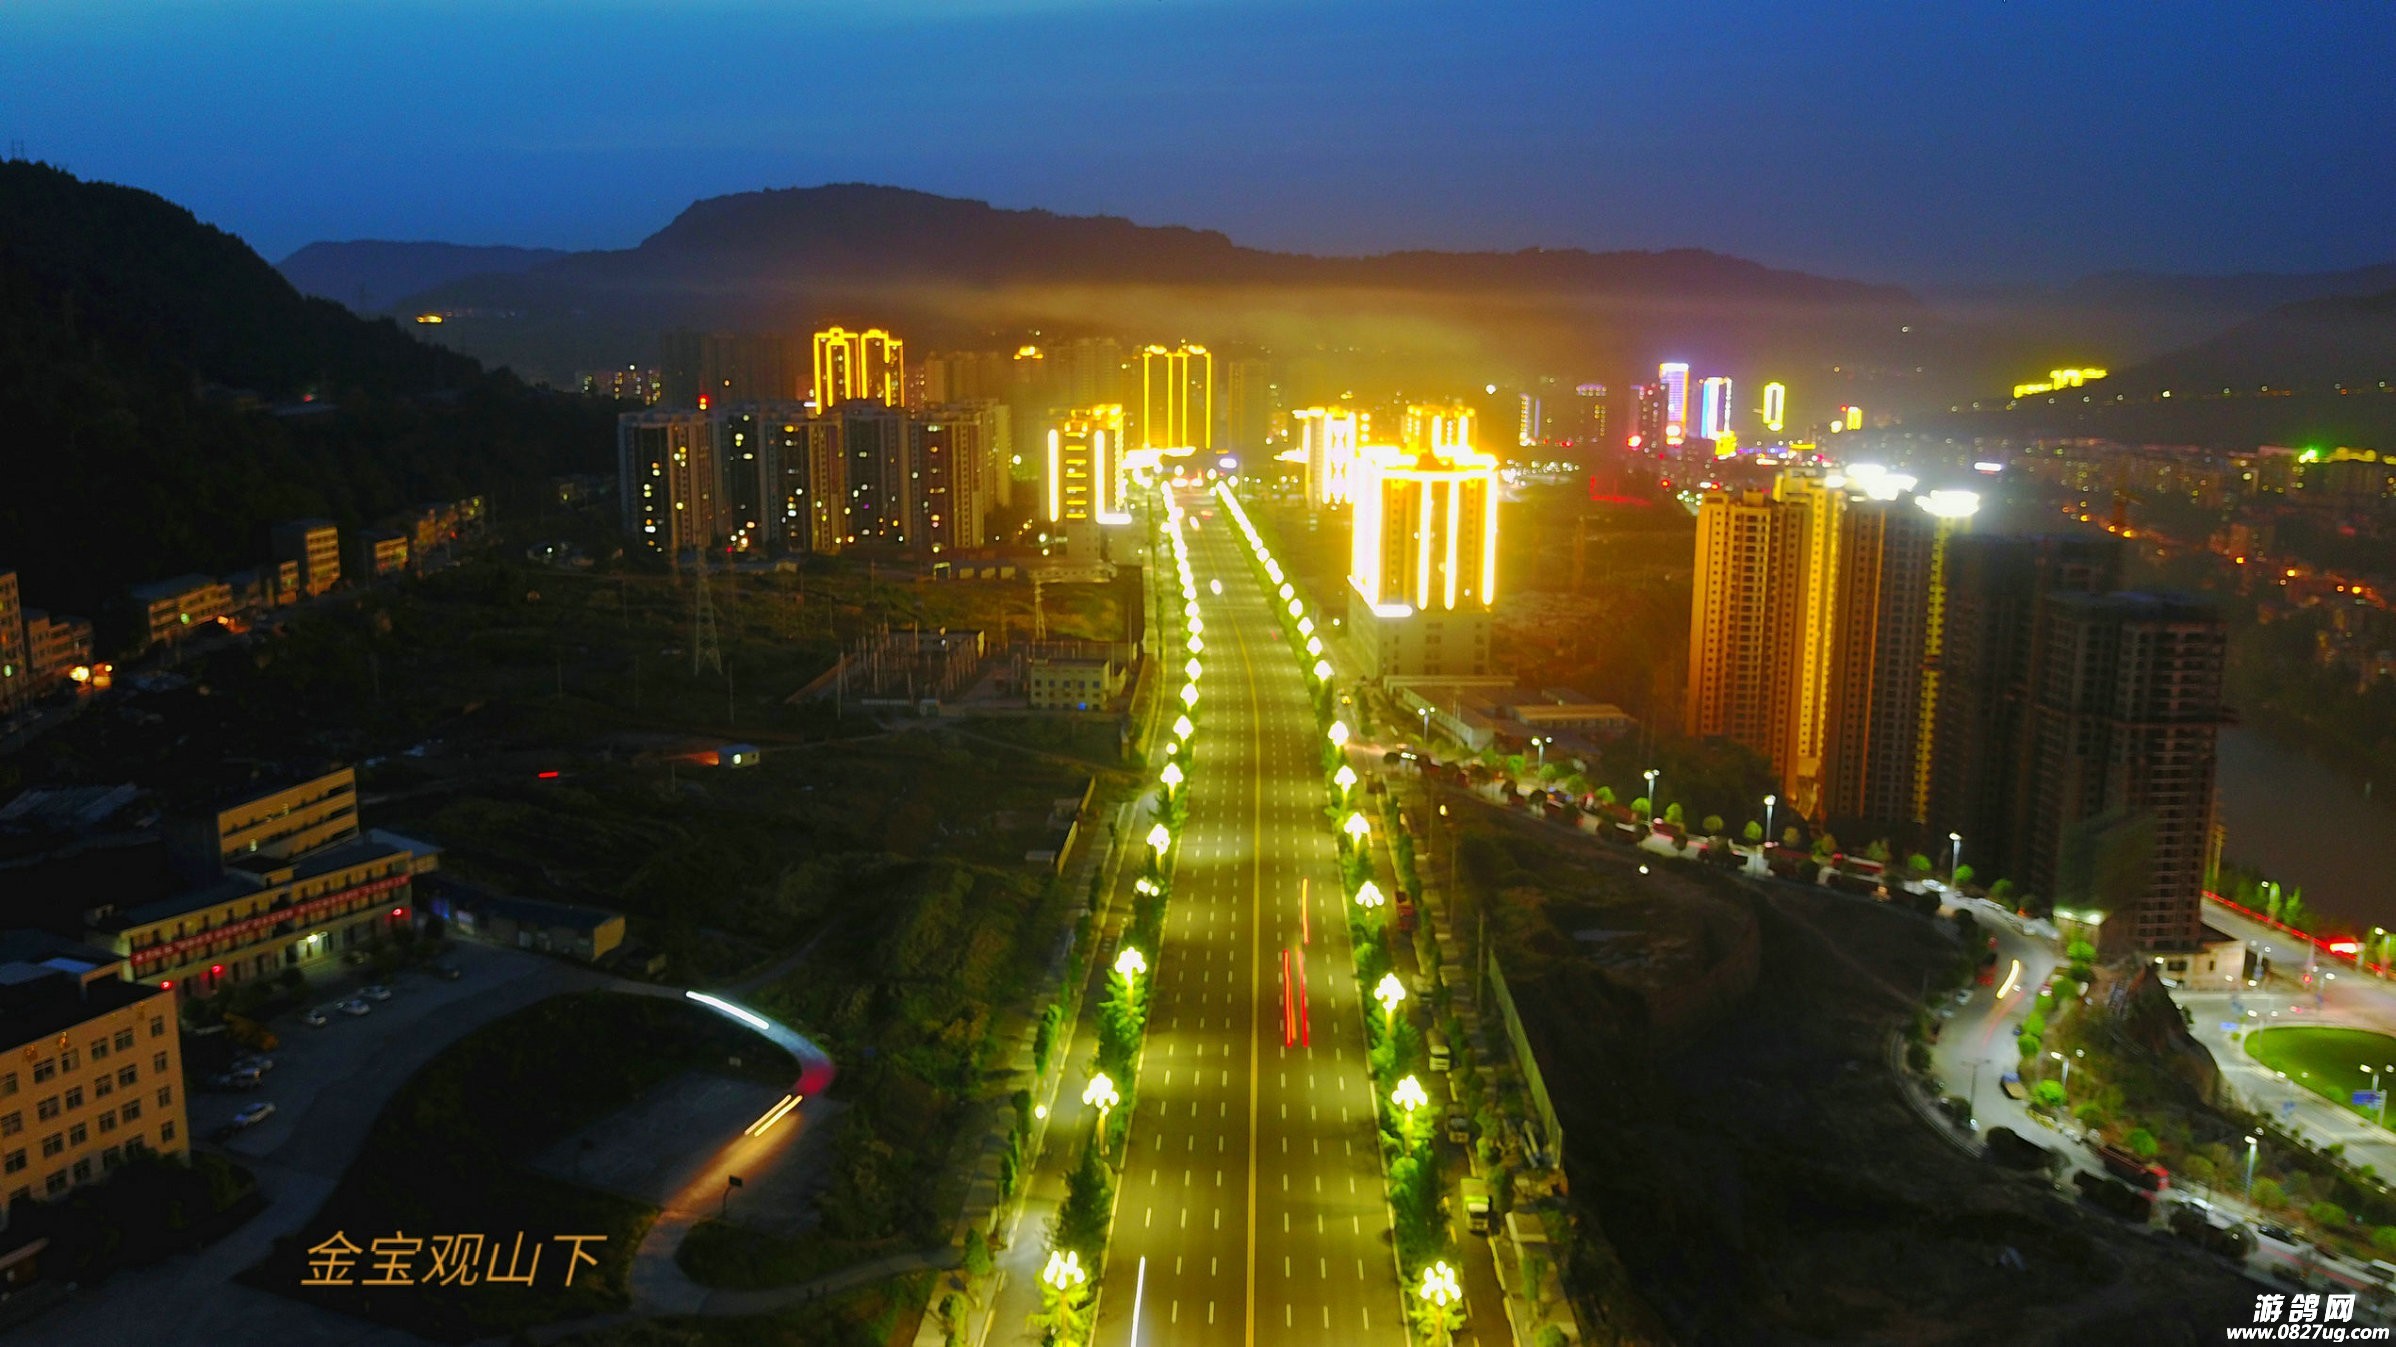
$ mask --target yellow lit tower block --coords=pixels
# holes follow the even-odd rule
[[[813,392],[818,409],[829,408],[843,402],[858,400],[877,401],[890,406],[901,405],[905,388],[903,341],[878,328],[855,332],[835,326],[813,334]]]
[[[1069,552],[1095,556],[1098,550],[1098,528],[1102,523],[1127,518],[1124,482],[1124,409],[1116,403],[1070,410],[1057,420],[1048,432],[1043,486],[1045,513],[1052,535],[1062,532]]]
[[[1353,478],[1350,627],[1360,635],[1375,678],[1488,675],[1491,610],[1496,594],[1499,482],[1495,457],[1453,442],[1445,448],[1370,446],[1360,452]],[[1425,418],[1424,431],[1458,424],[1451,418]]]
[[[1782,431],[1785,421],[1786,386],[1774,380],[1765,384],[1763,390],[1763,405],[1761,409],[1761,420],[1767,430],[1775,435]]]
[[[1369,415],[1340,408],[1312,407],[1296,413],[1300,425],[1307,500],[1310,509],[1351,503],[1352,481],[1363,439],[1369,434]]]
[[[1212,452],[1212,356],[1205,347],[1186,344],[1173,348],[1151,345],[1142,350],[1141,448],[1164,455]]]

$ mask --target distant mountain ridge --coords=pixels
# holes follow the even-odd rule
[[[362,314],[380,313],[405,297],[464,278],[485,274],[514,274],[570,255],[565,250],[504,245],[477,246],[438,242],[358,240],[310,243],[274,265],[302,293],[343,304]]]
[[[460,314],[433,336],[464,351],[557,376],[650,356],[658,332],[672,327],[795,332],[822,321],[878,321],[928,345],[987,340],[1024,328],[1189,334],[1205,340],[1362,345],[1400,338],[1474,349],[1510,342],[1573,350],[1575,341],[1610,358],[1658,342],[1690,346],[1693,359],[1723,352],[1800,347],[1826,329],[1894,331],[1921,307],[1903,288],[1809,275],[1692,248],[1657,252],[1530,249],[1511,253],[1400,252],[1367,257],[1319,257],[1246,247],[1215,231],[1005,207],[906,189],[853,183],[739,193],[696,201],[634,248],[574,253],[513,272],[457,278],[397,301],[406,309]],[[316,283],[335,293],[348,281],[328,275]],[[1326,337],[1317,322],[1348,326]]]
[[[2314,391],[2396,384],[2396,284],[2378,294],[2342,295],[2284,304],[2214,336],[2117,374],[2117,389],[2141,394],[2168,389],[2192,391],[2227,388],[2250,393],[2262,387]]]

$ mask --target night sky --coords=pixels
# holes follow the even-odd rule
[[[764,187],[866,180],[1055,210],[1215,228],[1258,246],[1338,253],[1409,247],[1710,247],[1785,266],[1920,285],[2059,280],[2116,267],[2205,272],[2321,270],[2395,260],[2396,26],[2381,3],[2059,4],[1964,0],[1894,3],[1304,3],[1297,0],[912,0],[552,3],[539,0],[14,0],[0,50],[0,137],[78,174],[152,188],[243,236],[272,259],[312,240],[368,237],[581,247],[629,246],[697,197]]]

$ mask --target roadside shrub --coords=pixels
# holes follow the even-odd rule
[[[2049,1110],[2061,1108],[2067,1101],[2065,1091],[2059,1082],[2052,1080],[2040,1081],[2032,1090],[2031,1101],[2034,1107]]]
[[[2396,1226],[2381,1226],[2372,1230],[2371,1243],[2375,1249],[2383,1252],[2396,1253]]]
[[[2275,1179],[2266,1177],[2257,1180],[2252,1187],[2251,1200],[2259,1209],[2272,1210],[2285,1206],[2287,1194],[2281,1183]]]
[[[2316,1202],[2307,1207],[2305,1213],[2308,1219],[2325,1230],[2341,1230],[2348,1224],[2349,1216],[2345,1209],[2337,1203],[2324,1200]]]
[[[1908,1066],[1915,1071],[1926,1072],[1932,1067],[1932,1052],[1925,1043],[1917,1041],[1909,1045],[1906,1056]]]
[[[2152,1161],[2159,1150],[2159,1144],[2155,1136],[2146,1128],[2140,1127],[2132,1130],[2125,1139],[2125,1147],[2143,1161]]]

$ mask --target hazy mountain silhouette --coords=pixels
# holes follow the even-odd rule
[[[564,250],[501,245],[483,246],[444,243],[361,240],[311,243],[274,264],[277,270],[303,293],[341,303],[364,315],[385,312],[394,301],[459,279],[484,274],[512,274],[567,256]]]
[[[1245,247],[1216,232],[995,206],[893,187],[844,184],[746,193],[700,200],[633,249],[577,253],[510,274],[464,277],[404,298],[404,308],[462,315],[433,336],[463,349],[550,374],[645,358],[665,327],[798,332],[819,321],[881,322],[926,345],[981,339],[1022,328],[1103,330],[1273,345],[1422,343],[1454,349],[1560,349],[1574,357],[1654,362],[1653,343],[1689,343],[1692,359],[1803,346],[1831,331],[1895,329],[1919,305],[1904,289],[1796,273],[1696,249],[1621,253],[1538,249],[1507,253],[1402,252],[1369,257],[1318,257]],[[328,274],[319,284],[336,291],[347,281]]]
[[[2396,384],[2396,287],[2375,294],[2312,299],[2280,306],[2217,335],[2122,372],[2118,391],[2145,393],[2164,389],[2253,391],[2261,387],[2315,391]]]

